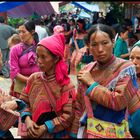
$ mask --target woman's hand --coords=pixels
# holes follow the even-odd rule
[[[31,137],[32,138],[37,138],[38,136],[37,132],[39,131],[36,131],[40,128],[34,121],[33,122],[29,116],[27,116],[25,122],[27,129],[27,136]]]
[[[37,132],[34,132],[38,134],[39,135],[35,138],[39,138],[44,135],[45,132],[47,132],[47,127],[44,125],[39,126],[39,129],[34,130]]]
[[[85,70],[80,70],[77,76],[78,80],[82,81],[83,83],[89,86],[93,84],[95,82],[90,72]]]
[[[1,108],[5,109],[6,110],[11,109],[12,110],[16,110],[18,106],[15,100],[11,100],[13,101],[6,101],[1,104]]]

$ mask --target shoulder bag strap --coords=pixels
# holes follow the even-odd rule
[[[35,46],[32,46],[24,50],[23,51],[19,57],[19,58],[25,54],[31,51],[31,50],[35,51]]]
[[[86,110],[88,118],[93,118],[94,116],[93,111],[90,100],[88,96],[84,95],[84,98]]]
[[[94,116],[92,106],[90,100],[88,96],[84,95],[84,99],[87,113],[88,118],[93,118]],[[96,62],[91,62],[93,63],[89,64],[87,68],[86,69],[86,70],[91,71],[91,70],[94,66],[95,68]]]
[[[59,118],[59,116],[56,110],[56,101],[50,90],[50,89],[47,84],[43,79],[41,76],[42,81],[47,92],[46,93],[47,96],[55,112],[57,116],[59,121],[63,127],[65,130],[65,128],[62,122]]]
[[[56,103],[55,99],[50,90],[47,84],[48,83],[44,83],[46,82],[41,78],[43,82],[43,84],[45,88],[46,92],[47,90],[46,94],[55,112],[56,112]]]

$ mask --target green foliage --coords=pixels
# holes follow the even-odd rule
[[[117,18],[118,23],[123,23],[125,15],[125,10],[124,3],[122,2],[110,2],[111,13],[112,11],[113,15],[113,16],[116,20]]]
[[[34,12],[29,18],[31,20],[40,19],[41,17],[38,13]]]
[[[13,18],[9,17],[8,20],[8,24],[11,25],[11,26],[16,28],[18,24],[24,22],[24,19],[22,18]]]

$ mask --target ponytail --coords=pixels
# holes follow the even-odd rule
[[[38,34],[35,32],[33,35],[33,37],[36,45],[37,43],[38,45],[39,39]]]

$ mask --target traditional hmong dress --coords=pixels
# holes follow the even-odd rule
[[[128,106],[128,110],[130,115],[129,118],[130,116],[129,121],[129,125],[130,131],[132,135],[132,136],[136,137],[140,137],[138,135],[140,131],[140,127],[139,123],[140,119],[140,76],[138,73],[137,77],[137,81],[138,85],[139,88],[137,93],[129,103]],[[132,126],[132,119],[133,121],[134,124]]]
[[[139,89],[138,89],[137,93],[129,103],[128,110],[130,114],[134,113],[136,110],[140,108],[140,77],[137,76],[137,81]]]
[[[96,86],[89,92],[88,96],[89,96],[91,100],[93,105],[93,109],[94,117],[98,118],[98,119],[102,120],[119,124],[125,117],[126,107],[128,106],[128,102],[135,96],[137,89],[136,77],[135,68],[133,64],[129,61],[128,61],[112,56],[111,60],[105,65],[101,65],[97,62],[95,62],[94,67],[92,63],[88,64],[84,69],[89,70],[89,67],[92,67],[90,72],[94,78],[95,82],[97,82]],[[78,93],[76,101],[77,101],[76,104],[77,110],[75,115],[75,119],[73,123],[72,131],[71,133],[73,137],[76,137],[78,132],[78,127],[81,125],[79,121],[84,112],[85,108],[85,105],[83,96],[85,96],[85,92],[87,88],[87,87],[83,86],[83,84],[79,84],[78,89]],[[130,133],[129,135],[128,133],[128,137],[131,137]],[[85,135],[86,133],[86,128],[85,131]]]
[[[32,74],[29,79],[28,83],[24,91],[25,97],[27,97],[26,101],[29,103],[29,108],[28,108],[22,113],[21,118],[24,123],[25,116],[27,115],[31,116],[33,121],[34,121],[39,125],[45,124],[48,129],[48,133],[44,135],[47,138],[57,138],[68,137],[68,129],[70,129],[70,127],[74,118],[74,111],[73,106],[74,108],[74,102],[76,98],[76,96],[75,87],[70,83],[62,87],[56,82],[56,80],[55,75],[50,75],[52,76],[47,77],[41,72],[37,72],[39,73]],[[46,94],[48,94],[43,84],[42,77],[48,85],[56,101],[56,109],[57,115],[55,112],[47,96],[49,96]]]

